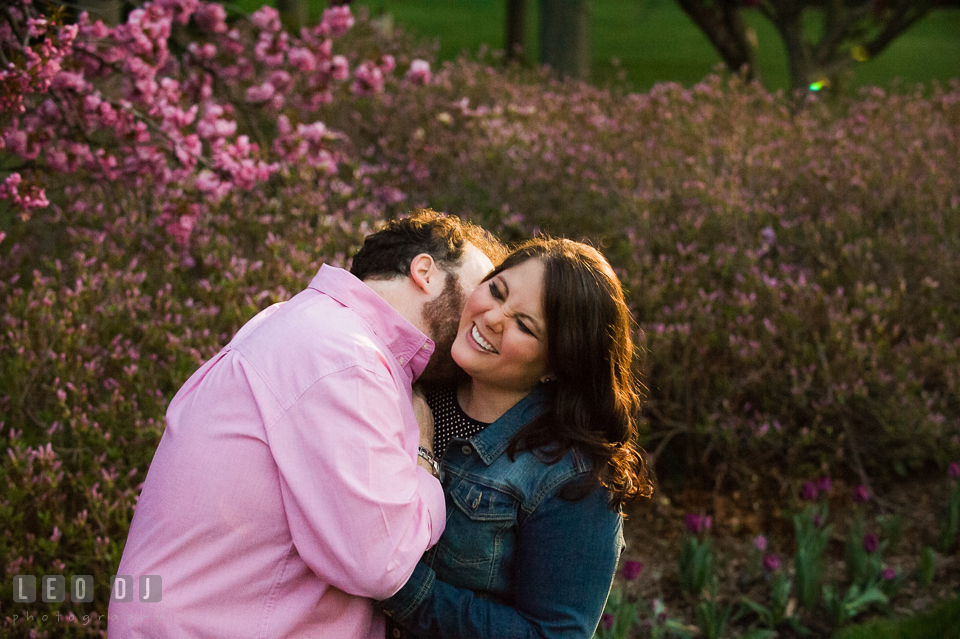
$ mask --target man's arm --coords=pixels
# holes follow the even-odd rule
[[[297,552],[321,579],[350,594],[381,599],[393,594],[408,578],[422,553],[436,542],[444,526],[445,514],[442,490],[438,481],[414,462],[418,432],[413,428],[410,401],[387,374],[356,366],[322,377],[295,402],[278,422],[269,427],[267,437],[278,468],[284,508]]]

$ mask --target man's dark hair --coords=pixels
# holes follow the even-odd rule
[[[353,258],[350,272],[361,280],[376,279],[389,279],[399,276],[409,276],[412,259],[422,253],[430,254],[444,272],[451,272],[460,266],[468,243],[472,244],[489,257],[494,264],[500,263],[505,254],[505,249],[490,233],[473,224],[461,221],[457,216],[438,213],[429,209],[418,209],[406,218],[391,220],[377,231],[366,238],[363,245]]]

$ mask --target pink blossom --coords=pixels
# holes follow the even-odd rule
[[[349,76],[349,67],[347,59],[341,55],[337,55],[332,57],[330,73],[333,79],[341,81],[346,80]]]
[[[275,8],[268,6],[263,6],[251,15],[251,21],[258,27],[266,31],[275,32],[281,30],[281,25],[279,12]]]
[[[948,476],[952,479],[956,479],[960,478],[960,463],[956,462],[951,462],[948,467]]]
[[[265,102],[273,97],[276,93],[276,89],[269,82],[265,82],[259,86],[250,87],[247,91],[247,102],[251,102],[255,103],[260,102]]]
[[[863,546],[865,551],[869,553],[875,552],[879,547],[879,537],[874,534],[866,534],[863,538]]]
[[[293,83],[293,78],[287,71],[281,70],[276,70],[270,74],[268,82],[274,89],[277,93],[285,93],[290,89]]]
[[[768,544],[768,539],[763,535],[758,535],[753,539],[753,544],[756,549],[760,551],[766,551]]]
[[[355,21],[348,5],[342,5],[328,8],[324,12],[321,24],[326,25],[329,30],[329,33],[335,37],[341,36],[354,26]]]
[[[213,33],[224,33],[227,31],[226,18],[226,11],[221,4],[213,2],[202,2],[194,16],[194,20],[201,29]]]
[[[813,482],[808,481],[803,484],[801,491],[801,499],[808,501],[812,501],[816,500],[818,496],[818,492],[817,487]]]
[[[73,72],[61,71],[54,76],[49,88],[55,90],[72,90],[78,92],[82,92],[86,90],[88,85],[84,79],[82,74]]]
[[[420,59],[416,59],[411,62],[410,67],[405,77],[411,84],[418,85],[425,85],[430,83],[431,79],[431,71],[429,62]]]
[[[220,188],[221,182],[214,172],[207,170],[202,170],[197,176],[195,184],[198,189],[204,192],[215,192]]]
[[[881,573],[883,578],[888,581],[892,581],[897,577],[897,573],[895,568],[887,566]]]
[[[311,142],[318,143],[322,141],[326,132],[326,127],[323,123],[318,121],[308,125],[302,124],[298,125],[297,131],[298,135]]]
[[[317,67],[317,60],[315,55],[309,49],[302,47],[292,47],[288,53],[288,59],[290,63],[300,71],[305,73],[314,71]]]
[[[197,11],[199,4],[199,0],[154,0],[156,5],[164,8],[171,12],[175,21],[181,24],[187,24],[191,16]]]
[[[381,61],[379,66],[383,74],[387,74],[391,73],[396,67],[396,63],[394,57],[388,54],[381,57]]]
[[[359,95],[370,95],[382,92],[384,88],[384,80],[382,70],[371,62],[367,61],[358,66],[354,73],[354,80],[351,86],[351,91]]]

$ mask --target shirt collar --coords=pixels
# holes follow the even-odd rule
[[[541,384],[511,408],[503,415],[470,439],[482,460],[488,465],[505,452],[513,435],[522,427],[543,414],[550,408],[549,395],[546,384]]]
[[[432,341],[368,286],[346,270],[324,264],[310,283],[309,287],[329,296],[358,314],[384,344],[397,361],[411,375],[411,382],[416,380],[423,372],[435,347]]]

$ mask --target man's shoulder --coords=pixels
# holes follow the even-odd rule
[[[250,320],[258,322],[251,330],[241,329],[231,346],[255,369],[260,377],[278,393],[289,399],[298,395],[322,377],[358,367],[376,375],[388,376],[385,348],[373,330],[362,316],[328,296],[308,288],[262,319]]]

